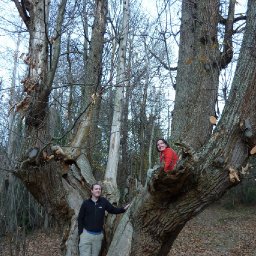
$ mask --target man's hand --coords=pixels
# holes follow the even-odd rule
[[[130,205],[131,204],[126,204],[128,205],[124,206],[124,209],[127,210]]]

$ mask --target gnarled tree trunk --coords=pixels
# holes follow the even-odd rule
[[[256,60],[252,53],[252,49],[255,44],[255,35],[256,23],[255,19],[256,9],[256,1],[252,0],[248,4],[248,13],[246,29],[237,68],[232,87],[230,96],[221,118],[210,139],[200,150],[196,151],[184,144],[179,144],[183,151],[183,156],[178,165],[176,174],[166,174],[160,169],[153,171],[145,189],[134,201],[119,225],[107,256],[122,255],[167,255],[175,239],[187,221],[200,212],[207,206],[219,198],[231,187],[239,183],[242,176],[241,171],[249,156],[249,151],[256,143],[256,118],[255,114],[256,100],[256,75],[255,71],[256,65]],[[195,132],[194,136],[186,137],[192,142],[200,133],[200,129]],[[187,103],[192,109],[197,103],[188,99]],[[176,113],[179,118],[184,118]]]
[[[220,53],[217,33],[219,21],[219,12],[220,0],[215,0],[210,2],[198,1],[182,1],[182,15],[180,36],[179,56],[177,74],[177,81],[175,103],[172,124],[172,137],[174,141],[185,141],[195,149],[198,149],[205,144],[208,140],[212,130],[212,125],[209,121],[210,116],[215,116],[215,106],[217,99],[219,79],[219,74],[225,60],[225,66],[231,59],[224,58],[224,54]],[[233,8],[229,16],[229,21],[227,26],[225,44],[226,44],[225,51],[230,53],[232,46],[228,40],[232,39],[232,33],[233,29],[232,17],[234,17]]]

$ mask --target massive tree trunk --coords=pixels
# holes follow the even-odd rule
[[[201,1],[182,1],[182,15],[180,35],[179,58],[178,62],[177,79],[176,94],[174,111],[172,123],[172,137],[174,141],[184,141],[190,145],[195,149],[198,149],[205,144],[208,140],[212,130],[212,125],[209,121],[210,116],[215,116],[215,104],[217,100],[219,77],[220,70],[229,63],[232,57],[232,40],[234,9],[234,3],[231,1],[232,8],[229,12],[228,21],[226,24],[226,30],[224,44],[224,53],[222,54],[219,49],[219,45],[217,33],[220,15],[219,10],[220,0],[214,0],[209,2]]]
[[[255,19],[256,11],[256,0],[251,0],[248,4],[248,18],[240,55],[229,99],[218,124],[208,142],[196,152],[186,144],[180,145],[184,153],[177,167],[178,172],[174,174],[166,174],[160,169],[153,171],[146,187],[136,199],[120,223],[109,250],[108,255],[167,255],[175,239],[186,222],[224,194],[229,188],[237,184],[242,177],[241,170],[246,164],[250,150],[256,143],[256,118],[255,114],[256,100],[256,75],[255,71],[256,65],[256,60],[253,54],[253,49],[256,41],[255,36],[256,23]],[[188,101],[189,107],[194,108],[195,101]]]
[[[48,118],[49,109],[48,105],[54,76],[56,71],[58,60],[60,54],[61,36],[61,31],[66,4],[67,0],[62,0],[59,5],[56,20],[55,35],[50,39],[48,35],[48,23],[49,7],[50,1],[26,1],[15,1],[16,6],[27,27],[29,34],[29,53],[23,58],[28,67],[28,71],[23,81],[24,89],[25,93],[23,101],[17,104],[17,110],[22,111],[25,116],[25,141],[22,150],[22,163],[16,170],[15,175],[20,178],[39,203],[43,205],[49,214],[54,216],[64,230],[63,243],[67,242],[63,248],[67,255],[75,255],[77,252],[77,242],[76,217],[83,197],[87,195],[82,182],[83,173],[77,167],[85,166],[83,158],[83,155],[76,159],[77,163],[76,167],[72,165],[70,176],[63,178],[63,172],[69,168],[70,162],[63,161],[63,155],[57,154],[55,149],[50,149],[51,141]],[[88,182],[92,181],[87,177],[84,177]]]

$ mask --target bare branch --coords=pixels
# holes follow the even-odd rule
[[[52,84],[57,66],[60,54],[61,38],[61,31],[64,17],[67,0],[62,0],[60,4],[59,5],[58,15],[57,18],[55,32],[56,30],[56,35],[52,41],[50,43],[50,48],[54,47],[53,48],[52,56],[49,56],[53,58],[51,58],[51,69],[49,73],[48,86],[52,85]]]
[[[29,29],[30,22],[30,18],[27,13],[27,10],[26,9],[24,0],[21,0],[21,4],[18,0],[13,0],[13,2],[14,2],[19,13],[27,28]]]
[[[234,18],[233,24],[234,23],[235,25],[235,23],[243,20],[247,20],[247,16],[245,15],[241,15],[241,16]],[[227,19],[226,19],[220,15],[219,23],[223,25],[226,25],[227,21]]]
[[[169,71],[176,71],[177,69],[177,67],[169,67],[166,63],[162,61],[160,57],[157,56],[154,52],[149,49],[149,51],[161,64],[161,66],[162,64],[164,68]]]
[[[233,33],[234,15],[236,0],[230,0],[229,6],[228,15],[225,26],[225,31],[224,40],[223,44],[224,44],[223,52],[221,53],[221,57],[220,64],[221,68],[225,68],[231,61],[233,57],[233,46],[232,39]]]

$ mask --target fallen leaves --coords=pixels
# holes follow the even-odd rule
[[[28,256],[50,256],[48,255],[55,256],[62,256],[60,247],[61,241],[61,237],[54,229],[49,229],[47,233],[41,230],[37,230],[28,235],[24,238],[20,237],[13,240],[11,242],[7,239],[1,239],[0,244],[0,256],[14,255],[19,256],[25,255]]]
[[[256,238],[255,234],[256,226],[256,214],[255,216],[256,209],[253,207],[233,209],[234,210],[227,210],[218,206],[212,206],[188,222],[175,241],[173,247],[168,255],[169,256],[217,256],[215,255],[224,256],[255,256],[256,246]]]

